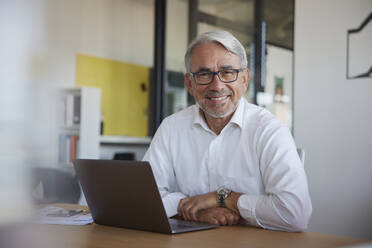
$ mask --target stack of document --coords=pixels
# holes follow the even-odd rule
[[[51,224],[74,225],[86,225],[92,223],[93,221],[91,214],[86,212],[82,210],[70,210],[59,207],[53,206],[49,206],[41,209],[37,211],[32,220],[33,222],[41,224]]]

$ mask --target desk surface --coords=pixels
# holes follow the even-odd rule
[[[75,248],[85,247],[83,248],[92,247],[96,248],[103,247],[109,248],[112,247],[177,247],[177,248],[190,247],[194,248],[201,247],[211,247],[215,248],[224,247],[303,247],[339,247],[368,242],[364,240],[306,232],[302,233],[291,233],[265,230],[252,227],[240,226],[220,227],[216,229],[171,235],[140,231],[92,224],[84,226],[48,225],[22,225],[22,228],[15,226],[11,228],[0,228],[0,247],[38,247],[42,248],[47,247],[62,248],[71,247]]]
[[[62,247],[60,248],[73,247],[79,248],[96,247],[94,248],[104,247],[108,248],[113,247],[178,247],[176,248],[190,247],[194,248],[201,247],[211,247],[215,248],[224,247],[314,247],[339,247],[366,242],[366,241],[356,239],[312,233],[290,233],[266,230],[255,228],[238,226],[224,227],[220,227],[216,229],[173,235],[162,234],[91,224],[93,225],[81,226],[47,225],[29,226],[23,226],[22,230],[13,231],[8,228],[6,232],[2,232],[3,238],[0,231],[0,243],[7,241],[6,245],[0,244],[1,247],[13,248],[14,247]]]

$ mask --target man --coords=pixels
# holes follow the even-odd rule
[[[265,109],[248,103],[242,96],[248,86],[249,75],[245,50],[239,41],[229,33],[224,31],[214,31],[202,34],[190,44],[185,56],[186,73],[184,79],[188,92],[196,99],[196,105],[187,108],[164,119],[156,133],[143,159],[151,164],[168,217],[174,216],[178,214],[186,220],[208,222],[223,225],[232,225],[242,221],[250,225],[276,230],[293,231],[305,230],[312,211],[311,201],[309,195],[306,176],[289,129]]]

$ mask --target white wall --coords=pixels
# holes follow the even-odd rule
[[[313,214],[310,224],[310,231],[372,239],[372,98],[372,78],[355,80],[346,80],[346,33],[348,29],[355,28],[372,12],[372,0],[295,0],[295,58],[294,91],[294,135],[298,146],[302,147],[307,151],[305,167],[309,180],[310,191],[313,203]],[[364,56],[369,56],[372,47],[371,42],[365,48]],[[372,57],[367,57],[368,60],[372,63]]]
[[[51,164],[56,154],[56,147],[52,139],[55,122],[53,108],[54,98],[45,90],[57,87],[73,87],[75,83],[75,57],[77,53],[114,59],[147,66],[152,66],[153,62],[154,12],[154,0],[148,0],[135,1],[131,0],[62,0],[2,0],[0,4],[0,55],[1,107],[1,123],[6,128],[12,128],[16,131],[6,133],[12,141],[22,130],[28,135],[24,137],[34,141],[33,132],[42,144],[43,152],[38,154],[38,160],[42,159],[44,164]],[[25,124],[25,119],[33,122],[34,132],[24,131],[31,126]],[[34,111],[40,114],[36,117]]]

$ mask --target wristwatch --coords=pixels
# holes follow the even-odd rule
[[[227,200],[227,197],[231,194],[232,190],[227,188],[223,186],[221,187],[217,190],[217,194],[218,202],[220,207],[226,207],[225,200],[226,198]]]

